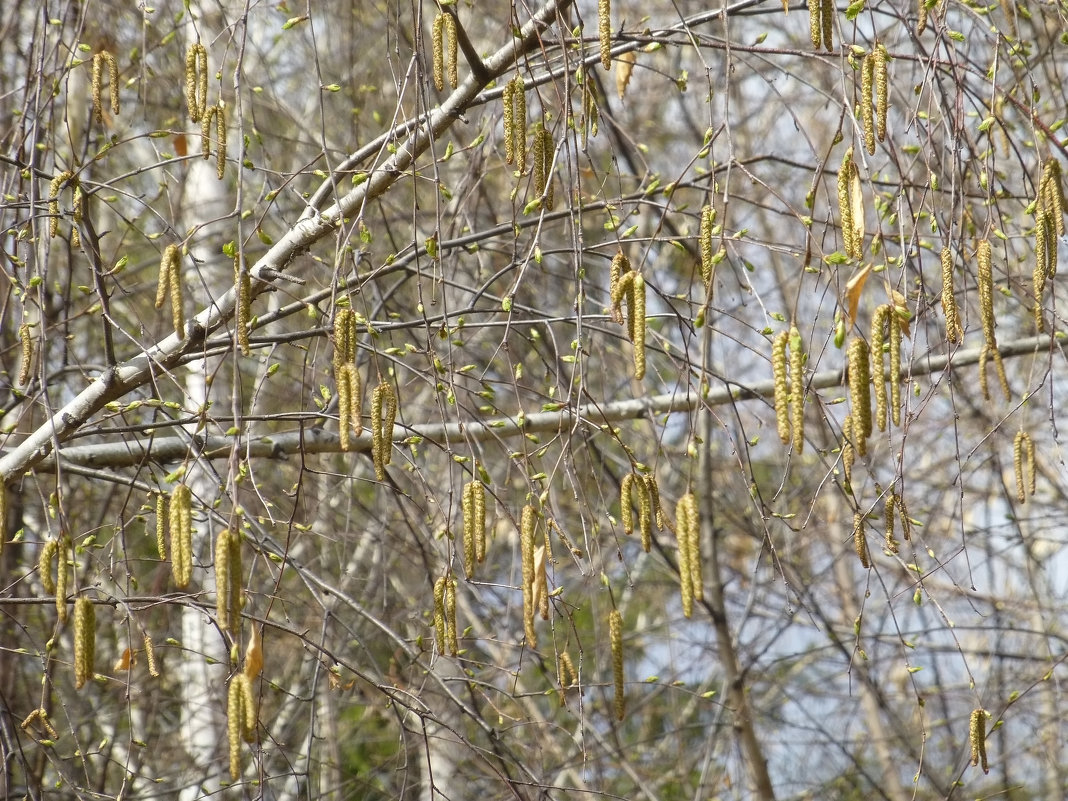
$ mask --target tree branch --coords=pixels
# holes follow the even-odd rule
[[[539,46],[541,32],[554,21],[559,11],[569,5],[572,0],[548,0],[522,28],[520,34],[484,61],[487,73],[480,82],[472,74],[436,109],[424,115],[390,157],[361,184],[321,213],[313,210],[298,221],[250,270],[253,298],[267,289],[270,278],[282,272],[296,256],[336,230],[345,218],[357,213],[370,201],[384,194],[411,168],[417,158],[461,117],[464,109],[476,100],[490,80],[502,74],[519,58]],[[232,289],[215,299],[190,322],[190,330],[195,333],[187,340],[171,335],[92,381],[85,389],[0,459],[0,486],[36,466],[106,404],[145,384],[155,374],[169,368],[201,341],[232,318],[236,303],[236,292]]]
[[[587,404],[531,414],[492,418],[445,424],[427,424],[399,430],[394,442],[401,444],[417,441],[444,442],[457,440],[480,441],[509,438],[525,434],[571,430],[578,423],[597,429],[615,422],[677,412],[692,412],[702,404],[708,407],[749,400],[773,398],[775,381],[769,379],[747,386],[725,380],[721,386],[711,388],[702,399],[695,390],[603,403]],[[231,454],[234,438],[223,436],[193,437],[173,436],[148,440],[140,439],[63,448],[60,453],[62,463],[93,468],[114,468],[134,466],[149,461],[164,463],[183,460],[193,451],[201,458],[224,459]],[[337,433],[325,431],[318,423],[294,431],[260,437],[241,448],[247,458],[287,458],[291,455],[341,452]],[[901,371],[904,378],[923,376],[979,363],[981,347],[970,347],[948,353],[923,356]],[[1002,357],[1026,355],[1053,348],[1063,352],[1064,346],[1057,335],[1049,334],[1014,340],[998,346]],[[810,391],[843,387],[845,375],[841,369],[815,372],[807,386]],[[349,453],[371,452],[372,442],[370,433],[351,438]],[[35,468],[41,472],[55,471],[55,457],[40,459]]]

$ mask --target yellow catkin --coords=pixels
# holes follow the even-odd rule
[[[1045,163],[1040,181],[1039,205],[1047,211],[1052,218],[1051,222],[1056,236],[1065,236],[1066,230],[1064,216],[1068,211],[1068,203],[1066,203],[1063,187],[1060,163],[1055,157],[1050,156]],[[1056,262],[1052,270],[1056,271]]]
[[[256,742],[256,731],[258,714],[257,705],[252,686],[252,678],[247,671],[240,671],[235,677],[238,681],[243,698],[242,705],[242,738],[247,744]]]
[[[58,541],[54,539],[49,539],[41,549],[39,556],[38,571],[43,590],[47,594],[52,595],[56,593],[56,581],[52,569],[52,562],[56,557],[58,549]]]
[[[534,559],[534,541],[537,511],[531,506],[526,504],[521,513],[520,537],[522,569],[524,611],[524,628],[527,645],[532,648],[536,647],[537,641],[534,625],[534,582],[535,578]]]
[[[789,405],[790,395],[788,383],[787,362],[787,349],[790,337],[788,331],[782,331],[773,339],[771,360],[773,369],[774,387],[774,405],[776,417],[778,436],[783,444],[789,443],[791,439],[789,412]]]
[[[869,154],[874,154],[876,147],[875,112],[874,103],[875,63],[874,54],[870,53],[864,57],[861,67],[862,88],[861,93],[861,116],[866,149]]]
[[[512,105],[511,118],[511,131],[513,159],[506,160],[510,164],[514,162],[520,172],[525,169],[526,159],[526,109],[525,86],[522,77],[517,75],[510,83],[512,89],[509,101]]]
[[[178,245],[172,244],[166,247],[161,255],[158,274],[157,292],[154,305],[157,310],[162,309],[167,299],[170,282],[170,272],[180,261],[180,250]]]
[[[55,603],[59,622],[64,624],[68,618],[67,596],[68,592],[68,555],[71,549],[71,542],[68,535],[64,534],[58,539],[56,555]]]
[[[874,50],[875,68],[876,134],[879,141],[885,141],[887,130],[888,100],[888,67],[889,55],[885,46],[879,43]]]
[[[610,271],[610,290],[611,312],[612,319],[622,325],[625,321],[622,309],[622,304],[630,289],[634,276],[629,260],[620,248],[612,259]]]
[[[665,529],[665,524],[664,514],[661,504],[658,483],[654,476],[648,475],[644,479],[649,491],[655,524],[657,529]],[[648,552],[649,549],[643,541],[643,548]]]
[[[790,419],[792,438],[792,446],[795,452],[799,454],[803,451],[804,443],[804,367],[805,357],[801,336],[797,327],[792,325],[789,333],[790,343],[790,356],[789,360],[790,382]]]
[[[478,564],[484,562],[486,555],[487,531],[486,511],[485,488],[481,481],[470,481],[472,500],[472,511],[474,518],[475,552],[475,559]]]
[[[359,372],[355,365],[351,363],[345,363],[339,366],[336,378],[339,406],[339,437],[342,450],[347,451],[350,446],[351,433],[360,434],[362,430],[362,423],[359,406],[361,383]]]
[[[1030,439],[1029,435],[1022,431],[1018,431],[1015,436],[1013,450],[1013,458],[1016,492],[1017,501],[1022,504],[1026,502],[1024,467],[1024,445],[1025,441]]]
[[[149,673],[152,678],[157,678],[161,675],[159,669],[155,654],[153,642],[151,635],[146,632],[143,635],[143,640],[146,660]]]
[[[884,506],[885,540],[885,549],[892,554],[897,554],[899,550],[899,545],[895,538],[895,506],[897,499],[897,495],[892,492],[887,495]]]
[[[983,329],[985,344],[980,356],[980,384],[985,398],[990,399],[985,375],[985,365],[987,358],[993,358],[998,378],[1007,399],[1012,399],[1001,355],[996,342],[993,303],[993,286],[990,240],[984,239],[978,243],[977,251],[978,271],[978,283],[980,306],[980,315]]]
[[[632,533],[634,529],[633,508],[633,491],[635,476],[632,472],[628,472],[621,480],[620,489],[620,513],[621,521],[624,533],[628,535]]]
[[[875,426],[881,431],[885,430],[888,406],[887,392],[885,382],[886,378],[883,354],[884,332],[888,325],[892,310],[889,304],[884,304],[876,308],[872,318],[870,338],[870,369],[876,402],[875,421]]]
[[[688,618],[692,615],[693,600],[698,597],[698,588],[694,584],[695,573],[699,575],[701,570],[699,553],[693,548],[699,542],[699,528],[696,497],[691,493],[687,493],[679,499],[676,508],[676,531],[679,553],[680,589],[684,616]]]
[[[95,650],[96,634],[95,607],[89,598],[82,596],[75,601],[74,616],[74,651],[75,687],[79,690],[92,678],[95,672]]]
[[[155,511],[156,533],[156,545],[158,555],[161,561],[165,561],[167,557],[166,541],[168,528],[168,499],[164,494],[160,493],[156,495]]]
[[[247,269],[242,269],[243,265],[241,259],[238,254],[234,259],[235,291],[236,299],[235,318],[236,338],[238,347],[243,355],[248,356],[251,350],[250,341],[251,303],[251,280]]]
[[[386,476],[385,468],[391,462],[393,431],[397,409],[397,401],[395,391],[390,383],[382,379],[372,393],[372,451],[377,479],[382,482]]]
[[[993,303],[993,289],[991,248],[989,240],[983,239],[978,244],[977,250],[978,272],[978,285],[980,308],[980,313],[985,341],[992,349],[996,349],[996,342]]]
[[[434,622],[438,652],[443,655],[446,653],[447,644],[445,614],[445,601],[446,585],[447,579],[444,577],[439,577],[435,583],[434,588]]]
[[[221,100],[219,103],[206,110],[201,117],[202,157],[206,160],[210,157],[211,147],[212,125],[214,121],[214,129],[216,149],[216,171],[218,180],[222,180],[225,174],[225,166],[227,150],[227,134],[225,106]]]
[[[240,532],[229,528],[222,531],[217,538],[215,556],[216,598],[217,620],[220,628],[234,632],[238,631],[241,603],[241,582],[242,572],[241,559]]]
[[[72,217],[74,224],[72,227],[71,240],[72,247],[79,248],[81,244],[79,229],[78,225],[82,222],[84,202],[82,189],[80,185],[75,185],[72,200]]]
[[[628,306],[628,323],[631,340],[633,344],[633,358],[635,379],[640,380],[644,377],[646,362],[645,344],[646,338],[646,292],[645,283],[640,273],[632,272],[633,280],[627,294]]]
[[[578,675],[571,658],[569,654],[566,650],[561,650],[558,654],[557,662],[558,682],[562,688],[572,687],[578,684]]]
[[[855,551],[861,563],[864,568],[870,568],[870,559],[867,545],[864,521],[865,517],[862,513],[856,512],[854,515],[853,530]]]
[[[532,139],[533,159],[531,182],[533,193],[544,200],[546,209],[551,209],[550,197],[551,193],[550,186],[551,168],[553,157],[553,146],[551,134],[545,129],[543,121],[539,120],[534,127]]]
[[[653,509],[652,498],[648,484],[644,476],[639,476],[633,484],[638,496],[639,518],[639,529],[643,550],[647,552],[651,549],[651,543],[653,520]]]
[[[1028,494],[1033,496],[1036,491],[1036,467],[1035,463],[1036,453],[1034,441],[1028,433],[1021,431],[1016,434],[1014,441],[1014,468],[1018,503],[1024,503]]]
[[[181,252],[177,245],[169,245],[161,258],[160,277],[161,286],[157,289],[156,308],[161,308],[163,304],[160,293],[169,295],[172,311],[172,323],[175,333],[181,338],[185,337],[184,313],[182,289]]]
[[[918,18],[916,28],[916,35],[919,36],[923,34],[928,24],[929,12],[926,0],[918,0]]]
[[[823,47],[829,52],[833,52],[833,24],[835,13],[835,6],[832,0],[821,0],[821,11],[822,33]],[[816,2],[816,0],[810,0],[810,2]]]
[[[716,209],[710,205],[706,205],[701,209],[699,237],[700,266],[702,278],[706,288],[710,286],[712,281],[714,264],[713,259],[713,231],[716,218]]]
[[[1036,483],[1037,479],[1036,470],[1036,447],[1032,438],[1027,434],[1024,446],[1024,450],[1025,462],[1028,473],[1028,494],[1034,496],[1036,492]]]
[[[624,720],[626,703],[624,685],[624,657],[622,635],[622,614],[616,609],[612,609],[609,615],[609,629],[613,671],[614,701],[614,710],[616,719],[620,721]]]
[[[246,698],[242,684],[242,680],[248,678],[239,672],[232,677],[228,688],[227,707],[227,728],[229,751],[229,768],[231,780],[236,781],[240,778],[242,769],[241,762],[241,749],[245,719],[245,709]]]
[[[200,121],[206,110],[207,84],[208,80],[207,55],[205,46],[198,42],[191,45],[187,51],[185,69],[185,90],[188,111],[191,121],[195,123]]]
[[[989,765],[986,750],[986,722],[987,712],[981,708],[976,708],[972,713],[970,718],[969,735],[971,750],[971,765],[980,766],[984,773],[989,773]]]
[[[514,97],[515,87],[513,82],[509,81],[504,87],[502,99],[503,111],[503,127],[505,151],[505,159],[507,164],[512,164],[515,159],[515,151],[514,144],[515,140],[514,129],[515,125],[514,108]]]
[[[900,519],[902,527],[902,536],[905,541],[911,541],[911,520],[902,495],[894,492],[895,498],[894,507]]]
[[[103,122],[102,94],[101,87],[102,75],[104,67],[108,68],[108,74],[110,98],[110,110],[113,115],[118,115],[120,111],[118,72],[117,62],[113,54],[107,51],[100,51],[94,55],[92,67],[92,96],[95,117],[98,124]]]
[[[612,65],[611,44],[611,13],[610,0],[598,0],[598,25],[600,60],[604,70],[609,71]]]
[[[447,74],[450,86],[454,89],[458,87],[458,39],[456,26],[456,22],[452,15],[447,14],[445,24],[445,42],[447,46],[448,53],[447,58]]]
[[[62,171],[54,176],[50,183],[48,199],[49,201],[49,217],[48,230],[50,238],[54,238],[58,232],[58,225],[61,213],[58,197],[59,193],[63,186],[73,178],[73,173],[69,171]]]
[[[891,420],[894,426],[900,426],[901,401],[902,397],[901,389],[902,371],[901,357],[902,337],[902,322],[897,310],[892,308],[889,318],[890,394],[890,404]]]
[[[842,442],[841,449],[843,464],[843,470],[846,481],[851,483],[852,475],[852,469],[855,462],[855,450],[853,444],[854,437],[852,416],[848,415],[844,420],[842,432]]]
[[[457,656],[459,651],[458,646],[456,611],[456,590],[457,586],[455,580],[449,580],[446,584],[445,607],[445,635],[448,654],[452,656]]]
[[[444,30],[446,14],[440,12],[434,20],[432,27],[432,72],[434,84],[437,91],[441,92],[444,88],[445,73],[444,66]]]
[[[946,323],[946,332],[947,340],[952,343],[960,343],[963,339],[963,330],[961,324],[955,296],[952,251],[947,245],[941,252],[942,284],[942,305]]]
[[[849,386],[851,401],[853,437],[853,443],[857,453],[861,456],[866,455],[867,448],[866,441],[872,432],[871,398],[870,393],[869,352],[867,344],[861,338],[855,338],[850,344],[848,352],[849,378]]]
[[[808,4],[810,16],[810,36],[813,47],[818,51],[822,44],[822,5],[821,0],[811,0]]]
[[[192,575],[192,546],[191,491],[187,484],[177,484],[171,494],[169,509],[169,522],[172,574],[176,587],[183,589],[189,585]]]
[[[852,258],[857,249],[854,240],[854,222],[852,218],[851,185],[852,171],[854,167],[852,158],[854,150],[850,146],[844,155],[837,177],[837,193],[843,240],[843,248],[847,257]]]
[[[1032,277],[1032,291],[1034,299],[1033,309],[1036,331],[1041,334],[1045,330],[1042,303],[1042,296],[1047,278],[1044,254],[1045,244],[1045,236],[1040,224],[1036,229],[1036,262]]]
[[[34,347],[30,326],[24,322],[19,328],[18,335],[20,343],[20,365],[15,385],[24,386],[28,384],[31,376]]]

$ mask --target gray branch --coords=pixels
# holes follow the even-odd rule
[[[774,382],[770,379],[745,386],[726,380],[703,395],[691,390],[606,403],[586,404],[530,414],[443,424],[426,424],[398,430],[394,440],[398,445],[420,440],[437,443],[504,439],[530,433],[562,432],[573,430],[577,424],[595,432],[616,422],[677,412],[692,412],[701,405],[714,406],[757,399],[768,399],[774,396]],[[129,439],[119,442],[68,447],[60,449],[61,463],[92,468],[121,468],[151,462],[166,463],[184,460],[191,452],[204,459],[226,459],[232,454],[233,438],[225,436],[173,436],[151,439]],[[249,459],[283,459],[300,454],[341,452],[338,434],[310,425],[305,428],[253,440],[244,445],[241,452]],[[901,370],[904,378],[927,375],[979,363],[981,347],[974,347],[921,357]],[[1045,335],[1013,340],[998,347],[1004,358],[1064,348],[1058,336]],[[844,386],[843,370],[815,372],[807,385],[810,392]],[[369,432],[351,439],[348,453],[370,453],[372,442]],[[54,471],[56,460],[52,457],[40,460],[35,469],[41,472]]]

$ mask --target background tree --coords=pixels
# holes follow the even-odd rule
[[[13,3],[2,16],[3,264],[0,449],[2,496],[0,719],[4,797],[202,797],[220,790],[255,798],[621,797],[1052,798],[1064,795],[1061,673],[1064,658],[1059,394],[1064,385],[1057,247],[1064,241],[1065,8],[1043,2],[815,5],[590,3],[254,6],[200,2],[136,10],[107,1]]]

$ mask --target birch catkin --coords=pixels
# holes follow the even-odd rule
[[[442,11],[434,20],[432,31],[433,64],[432,70],[435,87],[439,92],[444,90],[446,74],[450,85],[454,89],[458,87],[457,52],[457,39],[456,22],[451,14]]]
[[[524,628],[527,645],[532,648],[536,648],[537,640],[534,624],[535,607],[534,602],[534,585],[535,577],[534,554],[534,541],[537,511],[531,506],[527,505],[522,509],[520,531],[524,610]]]
[[[92,678],[95,672],[95,641],[96,633],[95,608],[89,598],[82,596],[75,601],[74,616],[74,647],[75,687],[79,690]]]
[[[888,325],[892,310],[889,304],[883,304],[876,309],[872,318],[870,338],[870,368],[876,402],[875,421],[875,426],[881,431],[885,430],[888,406],[887,392],[885,382],[886,378],[883,354],[884,330]]]
[[[622,614],[616,609],[612,609],[609,615],[609,628],[613,670],[614,702],[614,709],[616,720],[623,721],[625,714],[624,661],[622,634]]]
[[[888,99],[888,67],[889,55],[885,46],[881,43],[876,46],[874,53],[875,69],[876,136],[880,142],[885,141],[887,131]]]
[[[191,509],[191,491],[187,484],[177,484],[172,491],[169,507],[169,521],[172,573],[176,587],[183,589],[189,585],[192,575],[192,532]]]
[[[791,442],[791,435],[789,413],[789,405],[790,395],[788,383],[787,358],[787,349],[790,337],[788,331],[782,331],[774,339],[772,345],[772,361],[774,385],[774,405],[776,416],[778,436],[783,444]]]
[[[187,52],[185,70],[185,89],[188,112],[192,122],[196,123],[200,121],[206,110],[207,84],[208,80],[207,55],[205,47],[202,43],[198,42],[191,45]]]
[[[1014,467],[1017,499],[1018,503],[1024,503],[1028,494],[1033,496],[1036,492],[1035,451],[1035,444],[1029,434],[1023,431],[1018,431],[1014,439]]]
[[[611,44],[611,15],[610,0],[598,0],[598,27],[600,58],[603,69],[609,71],[612,65]]]
[[[869,53],[864,57],[861,67],[862,86],[861,95],[861,107],[862,125],[865,141],[865,148],[869,154],[874,154],[876,147],[876,135],[874,97],[875,69],[875,59],[873,54]]]
[[[861,513],[857,511],[854,515],[853,531],[855,551],[861,563],[864,568],[870,568],[870,559],[866,539],[865,526],[864,522],[865,516]]]
[[[982,708],[976,708],[972,713],[970,718],[969,735],[971,750],[971,766],[980,766],[984,773],[989,773],[989,765],[986,750],[986,718],[988,713]]]
[[[32,336],[29,324],[24,323],[19,326],[18,336],[20,343],[20,365],[16,381],[16,386],[26,386],[29,382],[32,371],[32,365],[34,349]]]
[[[397,401],[395,391],[390,383],[383,378],[373,391],[371,412],[372,422],[372,452],[377,480],[384,481],[386,476],[385,467],[390,464],[392,453],[392,440],[397,408]]]
[[[805,359],[800,331],[792,325],[789,333],[790,341],[790,418],[792,437],[792,445],[795,452],[799,454],[803,451],[804,443],[804,376],[803,367]]]
[[[941,250],[942,286],[942,306],[945,317],[946,332],[947,340],[951,343],[960,343],[963,339],[963,330],[961,324],[955,295],[952,253],[950,247],[946,246]]]
[[[103,122],[102,93],[101,85],[103,69],[107,66],[110,97],[110,110],[113,115],[119,115],[120,109],[118,71],[115,55],[107,51],[100,51],[93,56],[91,90],[95,117],[98,124]]]
[[[699,545],[699,522],[696,498],[692,493],[688,493],[678,500],[676,511],[676,531],[678,543],[680,583],[683,611],[685,617],[691,617],[693,600],[703,598],[703,584],[701,580],[702,567]]]
[[[852,423],[853,443],[857,453],[861,456],[866,455],[866,441],[872,432],[871,400],[869,382],[869,352],[867,344],[860,338],[855,338],[850,344],[848,352],[849,386],[852,410]]]

